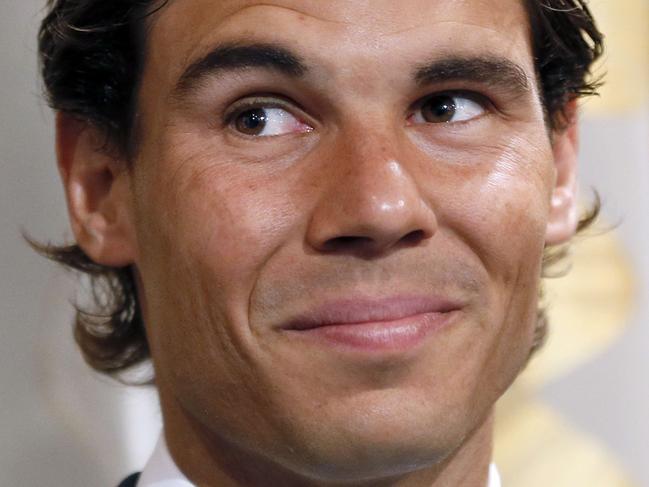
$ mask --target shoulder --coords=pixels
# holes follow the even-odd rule
[[[118,487],[136,487],[138,479],[139,479],[140,475],[140,473],[135,473],[131,475],[130,475],[119,484]]]

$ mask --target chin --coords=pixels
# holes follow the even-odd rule
[[[444,422],[430,418],[409,421],[403,415],[393,414],[387,421],[371,423],[371,419],[346,417],[336,428],[329,421],[327,430],[303,431],[290,450],[300,454],[286,459],[283,466],[304,477],[321,481],[335,483],[360,482],[397,477],[442,464],[458,450],[477,426],[470,422],[449,414]]]
[[[286,467],[303,477],[324,482],[339,483],[351,482],[358,483],[381,479],[387,479],[404,475],[431,467],[444,461],[453,451],[438,451],[431,447],[425,448],[418,445],[385,444],[381,445],[364,445],[363,447],[346,445],[333,455],[320,451],[317,457],[295,458]]]

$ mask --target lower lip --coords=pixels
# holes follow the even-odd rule
[[[419,345],[429,336],[446,325],[455,313],[451,312],[437,313],[433,312],[416,315],[396,320],[388,321],[329,325],[302,330],[288,330],[305,338],[309,338],[321,343],[353,350],[372,352],[404,352],[412,349]]]

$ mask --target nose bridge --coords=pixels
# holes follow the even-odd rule
[[[437,223],[433,212],[420,192],[414,176],[415,168],[403,150],[394,130],[368,130],[365,124],[366,130],[341,137],[327,162],[325,189],[312,213],[307,237],[312,245],[320,250],[364,252],[374,253],[386,250],[400,243],[412,245],[429,238],[435,233]]]

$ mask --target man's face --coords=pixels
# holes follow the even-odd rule
[[[147,330],[163,402],[177,404],[203,428],[235,446],[312,477],[341,478],[359,472],[389,474],[430,464],[453,452],[490,414],[493,403],[510,384],[526,360],[533,339],[541,258],[545,242],[556,169],[535,79],[527,16],[518,0],[234,1],[174,0],[153,19],[140,95],[141,145],[132,175],[132,214],[137,240],[135,263],[140,276]]]

